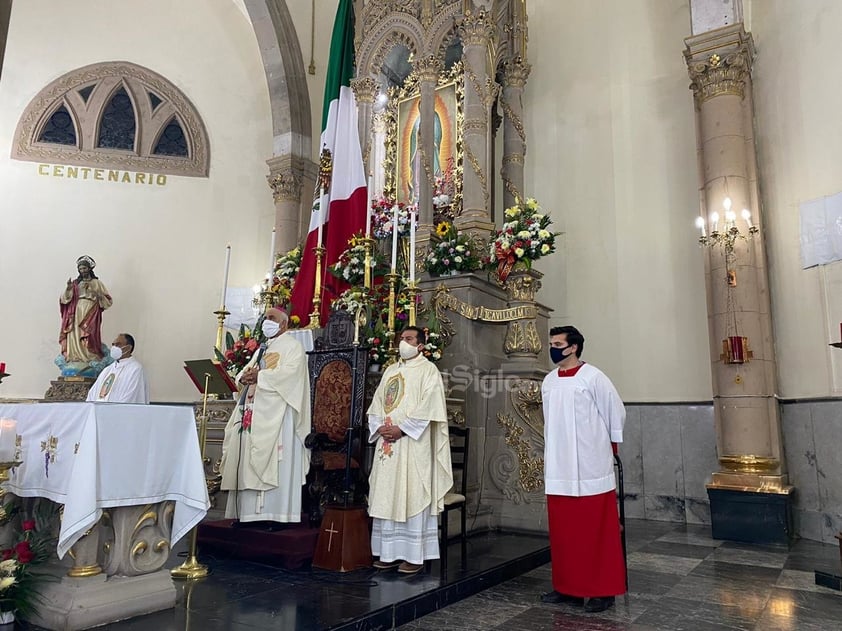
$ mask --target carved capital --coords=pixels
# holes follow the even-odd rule
[[[300,176],[291,171],[281,172],[282,173],[270,174],[267,178],[268,183],[273,192],[273,197],[275,202],[286,201],[299,202],[302,181]]]
[[[438,78],[444,67],[442,60],[434,55],[431,55],[418,59],[413,65],[414,70],[417,74],[420,82],[430,82],[434,83],[438,81]]]
[[[503,83],[506,88],[512,87],[517,88],[523,88],[531,71],[531,65],[527,63],[519,57],[506,62],[503,66]]]
[[[751,47],[744,42],[737,49],[727,53],[721,53],[715,52],[705,59],[688,60],[688,71],[691,81],[690,87],[693,91],[697,103],[702,103],[717,96],[728,95],[744,96],[746,82],[750,77],[753,58]]]
[[[355,95],[356,99],[359,103],[373,103],[375,99],[378,89],[378,84],[375,79],[368,77],[359,77],[354,79],[349,83]]]
[[[489,15],[483,8],[477,11],[468,11],[459,27],[459,32],[464,46],[480,46],[485,47],[494,34],[495,28],[493,17]]]

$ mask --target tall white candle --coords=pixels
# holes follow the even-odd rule
[[[393,205],[393,209],[392,231],[393,235],[392,244],[392,249],[391,270],[392,274],[396,274],[397,260],[398,236],[398,213],[399,209],[397,205]]]
[[[227,289],[229,274],[231,254],[231,246],[229,243],[226,248],[224,271],[222,289],[221,300],[220,304],[223,310],[225,306]]]
[[[409,279],[410,283],[414,284],[415,280],[416,254],[416,233],[415,224],[416,212],[413,208],[410,213],[410,252],[409,275]]]
[[[271,237],[270,246],[270,263],[269,268],[270,274],[273,273],[275,265],[275,256],[276,234],[276,230],[273,226]]]
[[[0,462],[9,462],[14,461],[16,437],[16,421],[12,419],[2,419],[0,422]]]
[[[372,176],[369,174],[367,182],[367,196],[366,223],[365,234],[367,238],[371,236],[371,229],[372,211],[371,207],[372,203]]]
[[[325,195],[325,191],[323,187],[320,190],[318,214],[317,243],[317,248],[322,246],[323,231],[324,215],[324,205],[326,202]]]

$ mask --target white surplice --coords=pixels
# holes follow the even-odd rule
[[[542,394],[545,425],[545,490],[548,495],[589,496],[607,492],[615,488],[614,461],[611,443],[622,443],[625,408],[619,395],[609,378],[596,367],[585,362],[574,376],[559,377],[557,368],[547,374],[542,383]]]
[[[91,402],[128,403],[148,404],[150,400],[149,387],[141,364],[135,357],[128,357],[112,363],[102,371],[89,391],[86,401]]]

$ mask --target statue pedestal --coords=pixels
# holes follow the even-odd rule
[[[44,400],[51,402],[85,401],[91,386],[95,383],[95,378],[89,377],[61,377],[51,381],[51,384],[44,396]]]
[[[100,575],[86,578],[63,577],[60,582],[47,582],[39,589],[42,600],[33,614],[27,617],[28,622],[50,630],[73,631],[101,625],[174,607],[176,602],[176,590],[168,570],[163,569],[149,574],[130,577]]]

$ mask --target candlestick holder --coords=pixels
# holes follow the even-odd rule
[[[230,313],[226,309],[225,305],[223,303],[218,310],[213,312],[217,317],[218,327],[217,326],[216,348],[223,352],[224,334],[224,322],[226,318]]]
[[[18,460],[12,460],[14,461],[0,462],[0,484],[1,484],[10,480],[9,471],[23,463]],[[0,486],[0,525],[7,523],[8,516],[3,506],[4,504],[3,499],[6,493],[5,487]]]
[[[396,348],[394,339],[395,335],[395,326],[396,290],[398,281],[400,276],[393,271],[385,276],[389,286],[388,313],[388,327],[389,341],[390,345],[389,350],[390,354],[395,354]]]
[[[408,282],[405,291],[409,299],[409,326],[417,326],[417,296],[419,289],[416,281],[413,280]]]
[[[0,372],[0,383],[2,383],[3,379],[6,377],[11,376],[10,373],[2,372]]]
[[[372,286],[372,280],[373,274],[372,270],[373,260],[372,253],[375,241],[372,237],[367,237],[360,239],[363,245],[365,253],[364,268],[364,287],[369,290]]]
[[[312,311],[309,315],[309,320],[307,328],[312,329],[320,328],[321,308],[322,276],[322,265],[325,249],[323,246],[316,246],[313,251],[316,259],[316,263],[314,285],[314,290],[312,302]]]

